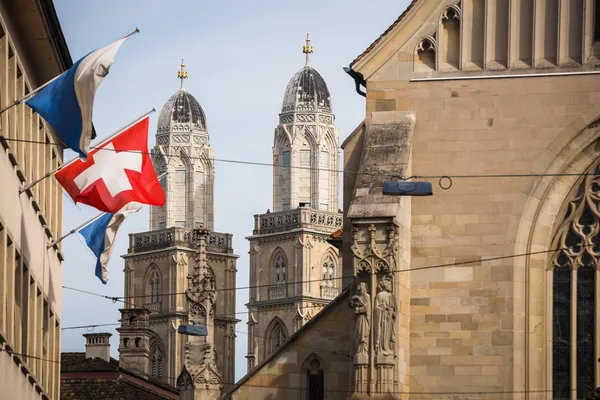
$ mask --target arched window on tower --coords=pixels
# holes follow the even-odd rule
[[[160,286],[161,284],[159,271],[155,268],[154,267],[150,275],[149,285],[150,289],[150,293],[151,303],[158,303],[160,300]]]
[[[334,286],[335,274],[335,264],[331,255],[328,255],[323,263],[322,268],[322,277],[321,286],[332,287]]]
[[[589,174],[582,177],[564,209],[562,219],[553,242],[553,248],[561,248],[552,258],[551,288],[552,293],[552,380],[553,398],[571,398],[572,391],[576,391],[576,399],[583,399],[586,395],[586,388],[594,388],[598,365],[595,358],[599,334],[595,328],[595,318],[598,307],[598,294],[596,290],[596,278],[598,266],[600,262],[600,208],[600,160],[598,160]],[[572,374],[575,367],[576,374]]]
[[[154,341],[151,345],[150,353],[151,357],[151,369],[152,377],[158,379],[162,379],[164,374],[163,373],[163,355],[159,345],[157,341]]]
[[[267,355],[271,353],[283,345],[283,343],[287,340],[288,336],[288,332],[283,323],[279,318],[274,318],[270,324],[267,330],[266,346],[265,347]]]
[[[286,262],[284,257],[282,253],[279,253],[276,259],[275,266],[275,276],[274,283],[277,284],[285,284],[286,280]]]
[[[187,198],[187,171],[183,165],[174,170],[173,187],[173,198],[170,200],[173,202],[174,212],[174,225],[178,227],[185,227],[186,222]]]

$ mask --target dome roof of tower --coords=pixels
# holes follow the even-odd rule
[[[308,65],[306,65],[294,75],[287,85],[282,106],[282,112],[303,111],[312,111],[331,112],[331,100],[328,88],[323,78],[315,69]]]
[[[166,133],[176,131],[192,132],[206,131],[206,118],[203,110],[196,98],[183,88],[170,97],[161,110],[158,122],[158,133]]]

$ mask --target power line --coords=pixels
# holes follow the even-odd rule
[[[409,272],[433,269],[459,266],[464,265],[475,264],[508,259],[555,252],[572,249],[572,247],[559,248],[511,255],[469,260],[467,261],[458,262],[411,268],[408,268],[403,270],[391,271],[392,274]],[[231,288],[216,288],[212,290],[215,292],[223,292],[271,287],[278,286],[274,284],[263,284],[259,285],[246,286]],[[348,275],[326,279],[318,279],[304,280],[299,282],[287,283],[284,285],[295,285],[313,282],[317,282],[330,281],[344,279],[355,279],[356,275]],[[115,302],[125,299],[143,298],[152,297],[152,295],[113,296],[108,296],[96,293],[88,292],[86,293],[109,299]],[[185,292],[169,293],[159,294],[159,296],[172,296],[185,294]],[[61,286],[65,289],[83,292],[87,291],[67,286]],[[595,246],[594,244],[578,246],[583,247]]]
[[[511,390],[467,391],[456,392],[450,391],[425,392],[409,391],[391,391],[387,393],[391,394],[402,395],[402,394],[411,395],[428,395],[432,396],[437,395],[447,396],[468,395],[487,395],[510,394],[546,393],[552,393],[553,389],[532,389],[530,390]],[[247,383],[242,383],[240,387],[285,390],[291,390],[306,391],[307,387],[295,386],[284,386],[258,385]],[[0,352],[5,351],[12,356],[17,356],[25,358],[30,358],[53,363],[61,364],[61,360],[54,360],[45,358],[37,357],[22,353],[10,352],[0,348]],[[330,393],[353,393],[354,389],[324,389],[322,391]],[[163,376],[159,379],[177,380],[179,377],[167,376]],[[238,382],[223,382],[222,385],[232,386],[236,386]],[[128,372],[136,373],[136,371],[131,371],[124,369]],[[574,388],[570,391],[578,390]],[[163,381],[162,383],[167,383]]]
[[[363,172],[352,170],[344,170],[323,168],[307,166],[286,166],[273,163],[231,159],[213,158],[213,161],[217,162],[257,166],[275,167],[276,166],[289,169],[298,169],[339,173],[347,173],[357,175],[376,176],[394,179],[406,180],[413,179],[479,179],[508,178],[555,177],[570,177],[597,176],[592,173],[544,173],[538,174],[534,173],[510,174],[481,174],[443,175],[412,175],[407,177],[392,173],[388,174]],[[0,136],[4,140],[9,141],[30,143],[46,145],[54,145],[56,144],[24,139],[8,138]],[[151,152],[143,152],[135,150],[119,150],[102,147],[97,150],[125,152],[129,152],[154,156],[158,154]],[[201,157],[164,154],[167,157],[193,159],[205,159]],[[89,150],[96,149],[93,145]]]

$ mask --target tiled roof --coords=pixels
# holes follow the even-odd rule
[[[61,373],[70,372],[102,372],[119,371],[119,365],[118,360],[111,358],[109,362],[99,358],[86,358],[84,352],[66,352],[61,354]]]
[[[332,234],[331,233],[331,238],[336,239],[338,239],[342,237],[343,233],[343,228],[340,228]]]
[[[178,398],[178,390],[170,385],[152,378],[145,378],[132,371],[119,367],[119,361],[112,358],[108,361],[98,358],[86,358],[85,352],[66,352],[61,354],[61,400],[126,400],[130,399],[149,400],[161,400]],[[165,394],[166,390],[170,395]]]
[[[358,56],[350,63],[350,68],[359,61],[375,47],[391,30],[395,28],[413,7],[419,0],[413,0],[408,6],[402,14],[396,19],[384,33],[380,35],[380,37],[375,40],[365,51]]]
[[[60,390],[60,400],[127,400],[131,399],[142,400],[170,400],[174,397],[167,396],[156,392],[127,380],[118,377],[112,379],[98,378],[76,379],[61,379]]]

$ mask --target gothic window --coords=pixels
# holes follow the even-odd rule
[[[271,323],[268,329],[267,341],[266,346],[267,354],[271,353],[280,347],[281,347],[288,337],[287,330],[283,324],[282,321],[277,318],[275,318]]]
[[[160,380],[163,376],[163,356],[161,352],[157,343],[153,343],[151,347],[151,369],[152,377]]]
[[[284,257],[282,253],[279,253],[276,259],[275,266],[275,284],[285,284],[286,280],[286,262]]]
[[[335,265],[332,256],[328,255],[325,260],[322,266],[322,277],[321,286],[325,286],[332,287],[334,286],[335,272]]]
[[[158,270],[154,267],[150,275],[149,285],[150,289],[150,297],[151,303],[158,303],[160,300],[160,276]]]
[[[595,359],[596,346],[598,334],[595,329],[595,320],[598,304],[596,289],[597,267],[600,263],[600,178],[599,159],[593,169],[593,173],[583,177],[568,203],[566,211],[554,241],[554,247],[562,249],[552,257],[552,314],[553,318],[552,329],[552,382],[553,398],[571,398],[571,394],[574,390],[578,399],[585,398],[586,388],[594,387],[594,380],[598,364]],[[572,371],[575,367],[576,376],[572,379]]]

